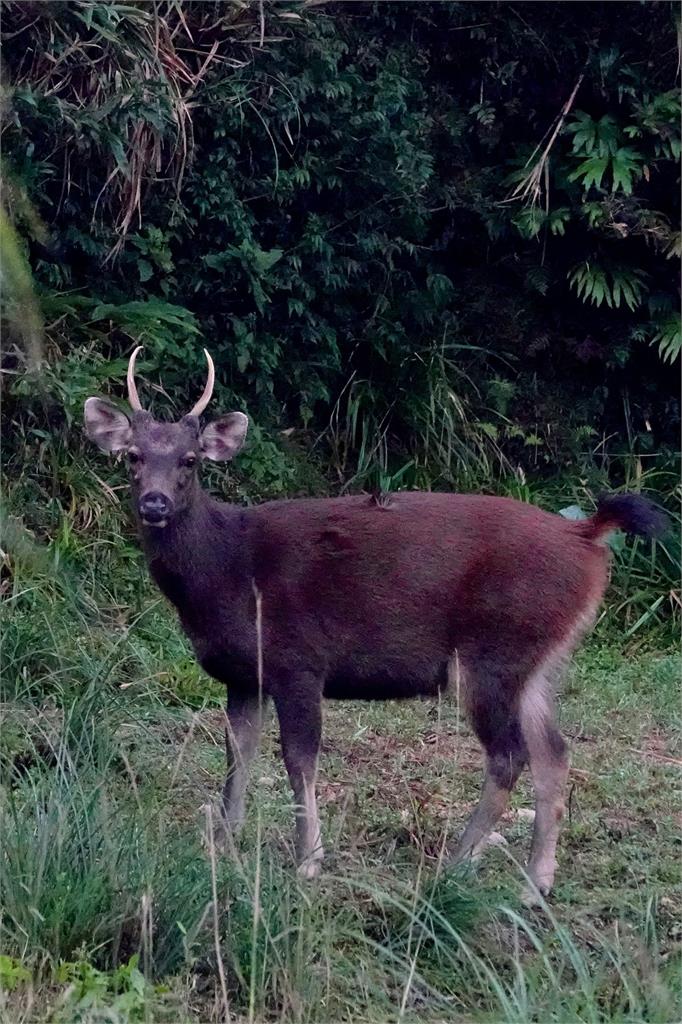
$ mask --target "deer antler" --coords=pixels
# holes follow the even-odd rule
[[[199,417],[210,401],[214,387],[215,377],[215,370],[213,361],[208,351],[204,349],[205,354],[208,366],[207,381],[203,393],[188,415]]]
[[[210,401],[214,387],[215,377],[215,370],[213,361],[208,351],[204,349],[208,365],[207,381],[203,393],[188,415],[199,417]],[[134,379],[135,364],[137,356],[144,346],[137,346],[130,357],[126,378],[127,382],[129,404],[134,411],[143,411]]]
[[[134,374],[135,364],[138,353],[142,350],[143,346],[137,346],[133,352],[129,361],[126,380],[127,380],[128,397],[129,403],[133,411],[143,411],[135,383],[134,378]]]

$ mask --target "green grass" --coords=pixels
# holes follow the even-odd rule
[[[0,1015],[11,1022],[207,1021],[231,1018],[251,1022],[405,1021],[671,1022],[680,1018],[680,821],[676,776],[680,766],[679,657],[671,652],[672,562],[631,546],[619,555],[606,615],[579,655],[564,688],[561,717],[573,751],[568,819],[561,838],[557,887],[545,910],[529,911],[520,904],[521,868],[529,845],[531,793],[525,776],[499,829],[508,844],[491,848],[475,868],[457,872],[442,868],[443,844],[456,835],[479,793],[482,762],[477,744],[452,703],[328,704],[319,788],[327,862],[321,881],[302,888],[293,869],[292,804],[271,721],[253,774],[247,826],[237,849],[226,857],[207,836],[207,807],[216,799],[224,772],[222,689],[201,674],[171,614],[153,590],[115,498],[103,492],[94,500],[88,462],[72,466],[70,506],[28,492],[37,479],[24,477],[7,503],[25,516],[4,527],[2,672],[0,676]],[[519,480],[520,496],[556,508],[577,496],[533,490]],[[624,607],[633,580],[640,581],[636,599]]]
[[[319,784],[328,861],[320,883],[301,888],[293,869],[291,802],[271,721],[254,771],[247,829],[233,857],[223,855],[208,839],[205,806],[216,797],[223,775],[222,720],[217,691],[207,684],[205,705],[198,708],[201,681],[169,616],[150,598],[125,627],[108,630],[69,594],[69,623],[51,622],[52,657],[23,647],[40,605],[38,580],[29,619],[9,622],[16,633],[8,654],[0,747],[2,834],[1,981],[5,1016],[11,1021],[214,1020],[229,1010],[237,1020],[326,1021],[672,1021],[680,1018],[679,963],[679,813],[674,786],[681,755],[677,656],[638,650],[635,657],[592,639],[571,671],[562,701],[564,729],[573,745],[570,814],[562,837],[557,889],[545,911],[529,911],[519,903],[520,869],[529,840],[529,824],[518,811],[532,804],[525,778],[500,829],[509,845],[491,848],[476,869],[455,873],[439,864],[443,842],[457,832],[481,785],[481,760],[476,743],[452,704],[328,704]]]

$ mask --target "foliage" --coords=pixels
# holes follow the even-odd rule
[[[4,159],[16,187],[5,192],[10,217],[24,238],[39,285],[47,328],[48,396],[18,376],[7,414],[41,419],[47,399],[53,430],[69,377],[78,367],[82,386],[114,384],[132,341],[145,341],[148,373],[161,369],[168,392],[200,382],[200,333],[219,365],[219,402],[240,402],[265,429],[279,426],[320,437],[343,481],[466,486],[484,466],[503,476],[516,463],[536,470],[589,464],[591,453],[579,436],[587,423],[600,435],[625,434],[623,394],[627,394],[636,449],[675,444],[679,404],[665,367],[680,352],[677,291],[679,117],[672,8],[665,4],[630,5],[617,20],[604,4],[579,12],[569,5],[536,6],[531,25],[520,11],[484,4],[473,24],[468,3],[421,4],[397,10],[370,4],[336,5],[164,2],[150,7],[80,0],[60,8],[58,33],[49,2],[34,11],[22,3],[5,4],[6,64]],[[528,201],[508,201],[509,187],[533,175],[539,186]],[[493,378],[508,389],[503,411],[490,397]],[[77,387],[67,413],[71,423],[83,391]],[[561,112],[558,132],[541,148]],[[47,228],[39,232],[30,202]]]
[[[20,241],[4,210],[0,207],[0,250],[2,254],[2,282],[3,295],[6,299],[4,312],[7,320],[20,337],[28,359],[34,365],[39,361],[42,348],[42,318],[40,308],[36,300],[31,276]]]
[[[29,980],[31,976],[29,971],[25,968],[17,958],[2,954],[0,957],[0,989],[9,992],[13,991],[18,985]]]
[[[73,1021],[92,1020],[94,1012],[100,1011],[103,1019],[120,1018],[127,1021],[144,1020],[150,988],[138,966],[139,957],[137,953],[110,973],[99,971],[87,961],[61,962],[57,966],[54,979],[57,984],[69,985],[56,1019]]]

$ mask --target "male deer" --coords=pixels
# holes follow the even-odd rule
[[[202,397],[178,423],[160,423],[142,408],[133,376],[138,346],[131,356],[126,380],[132,417],[97,397],[84,403],[87,436],[106,452],[125,451],[141,540],[153,579],[174,606],[204,670],[228,686],[227,779],[222,796],[226,826],[236,830],[243,819],[247,768],[257,748],[263,700],[272,699],[278,714],[283,754],[296,802],[298,869],[305,878],[318,873],[323,854],[315,791],[323,697],[374,700],[436,695],[446,687],[456,661],[463,703],[488,759],[481,800],[469,819],[453,858],[457,862],[478,853],[503,811],[524,764],[530,766],[537,808],[528,871],[532,885],[543,894],[551,889],[568,766],[567,748],[555,724],[553,705],[557,674],[596,614],[607,583],[608,553],[603,538],[616,527],[648,537],[663,531],[666,517],[640,495],[606,497],[593,517],[577,523],[507,498],[404,491],[381,503],[368,496],[275,501],[249,509],[217,501],[200,488],[197,471],[202,459],[231,460],[245,443],[248,419],[235,411],[200,429],[199,418],[211,399],[215,369],[207,351],[208,378]],[[259,689],[256,596],[262,595],[262,693]]]

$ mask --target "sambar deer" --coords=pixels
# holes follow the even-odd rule
[[[582,634],[593,622],[607,583],[608,555],[604,537],[616,527],[646,537],[665,530],[666,516],[640,495],[618,495],[602,499],[593,518],[575,522],[508,498],[404,491],[379,501],[367,495],[268,502],[252,508],[217,501],[201,489],[197,472],[202,460],[232,460],[245,442],[248,419],[234,411],[200,428],[199,418],[211,399],[215,369],[207,351],[208,378],[202,397],[178,423],[158,422],[141,405],[133,376],[138,347],[130,358],[126,382],[132,417],[95,396],[84,403],[87,436],[106,452],[126,452],[141,542],[154,580],[173,605],[206,673],[228,685],[227,778],[223,793],[224,819],[231,830],[242,823],[247,769],[257,747],[263,700],[272,698],[279,718],[283,755],[296,802],[298,869],[305,878],[317,875],[323,855],[315,791],[323,697],[371,700],[434,696],[446,688],[456,662],[462,700],[488,761],[481,799],[468,822],[453,858],[457,862],[477,853],[507,806],[509,795],[525,764],[529,764],[537,806],[528,872],[533,887],[546,894],[552,886],[569,760],[553,711],[556,678]],[[255,595],[261,594],[260,671]]]

